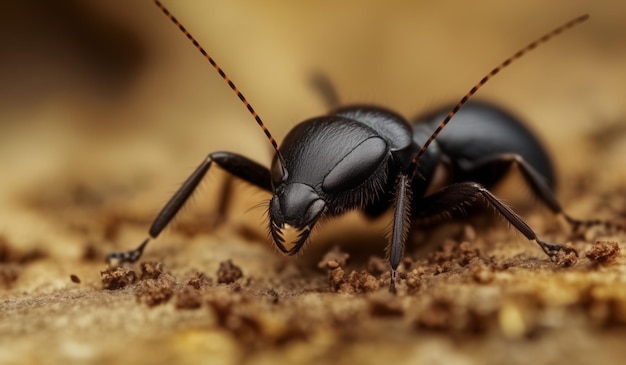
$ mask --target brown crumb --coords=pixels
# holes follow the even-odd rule
[[[162,263],[158,262],[149,261],[145,261],[140,264],[141,274],[141,280],[152,279],[158,279],[163,272],[163,267]]]
[[[354,271],[354,279],[352,279],[353,283],[359,290],[361,292],[370,292],[378,290],[380,286],[378,279],[377,279],[366,271],[364,270],[357,274]],[[352,278],[352,272],[350,277]]]
[[[590,250],[586,252],[585,256],[596,264],[609,263],[613,261],[618,257],[620,250],[618,243],[614,241],[596,241]]]
[[[196,289],[190,286],[185,286],[181,291],[177,293],[176,298],[175,307],[178,309],[196,309],[201,307],[202,303],[202,296],[200,292]]]
[[[71,274],[70,277],[71,281],[78,284],[82,282],[81,281],[80,278],[76,275],[75,274]]]
[[[570,267],[577,263],[578,258],[578,254],[576,250],[570,246],[566,245],[555,255],[554,259],[556,264],[561,267]]]
[[[480,257],[480,251],[472,246],[469,242],[465,241],[458,243],[453,240],[446,240],[438,251],[429,255],[429,261],[440,265],[439,273],[451,271],[454,265],[458,265],[462,267],[466,266],[475,258]]]
[[[343,268],[349,258],[349,254],[342,252],[336,246],[329,250],[318,264],[318,268],[328,270],[328,278],[331,291],[342,293],[357,293],[376,291],[380,286],[379,280],[368,272],[364,270],[360,272],[352,271],[347,277]],[[371,262],[375,262],[375,259],[370,259]],[[376,270],[375,266],[371,267]],[[377,265],[376,263],[371,265]]]
[[[332,248],[332,249],[325,254],[318,264],[318,268],[323,269],[328,269],[332,270],[341,267],[345,267],[345,265],[350,256],[349,257],[349,253],[341,252],[337,245]]]
[[[419,291],[420,287],[422,286],[421,277],[420,271],[418,269],[414,269],[407,273],[406,274],[405,282],[406,284],[408,293],[413,294],[414,294]]]
[[[234,282],[243,277],[243,273],[241,269],[237,266],[233,264],[231,260],[228,260],[224,262],[220,262],[219,268],[217,272],[218,283],[223,284],[230,284]]]
[[[203,273],[201,272],[197,272],[187,283],[188,286],[191,286],[197,290],[212,286],[213,284],[212,279],[208,277]]]
[[[136,273],[132,270],[122,267],[117,267],[113,268],[108,268],[101,272],[101,278],[104,289],[112,290],[121,289],[136,282],[137,278]]]
[[[338,267],[328,272],[329,284],[332,291],[338,291],[340,287],[344,282],[344,278],[345,274],[344,270],[340,267]]]
[[[380,287],[380,281],[363,269],[361,272],[352,271],[346,277],[344,270],[340,267],[329,271],[329,282],[331,291],[347,294],[370,292],[377,291]]]
[[[136,289],[135,293],[138,301],[146,304],[149,306],[153,306],[167,302],[173,295],[176,283],[175,278],[171,275],[166,273],[162,273],[155,279],[146,279],[139,282]]]

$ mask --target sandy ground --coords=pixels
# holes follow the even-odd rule
[[[109,272],[103,258],[108,252],[136,247],[159,208],[209,151],[230,150],[268,164],[272,149],[236,97],[150,1],[113,1],[84,5],[72,1],[8,2],[0,23],[0,167],[0,363],[160,363],[263,364],[268,363],[521,364],[619,364],[626,356],[626,233],[600,228],[574,234],[528,197],[516,175],[498,194],[512,203],[543,238],[575,247],[580,256],[557,265],[501,222],[484,217],[414,232],[401,271],[398,297],[386,292],[389,276],[384,269],[384,232],[389,216],[371,224],[355,213],[327,222],[297,259],[281,257],[267,240],[262,205],[270,196],[235,180],[225,213],[219,214],[219,198],[227,181],[223,172],[215,169],[175,225],[149,246],[141,263]],[[477,97],[500,104],[522,117],[547,145],[558,168],[560,200],[572,216],[626,224],[626,46],[625,8],[617,2],[556,1],[512,4],[496,1],[381,4],[377,2],[306,5],[276,1],[260,5],[231,0],[227,5],[190,1],[167,5],[213,55],[254,105],[279,141],[296,122],[325,112],[323,102],[306,80],[313,71],[325,72],[335,84],[343,101],[385,105],[408,117],[460,98],[485,72],[537,36],[576,15],[590,12],[591,20],[532,53],[490,82]]]

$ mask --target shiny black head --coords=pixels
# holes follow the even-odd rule
[[[273,195],[269,205],[270,233],[277,247],[284,253],[291,255],[295,254],[302,248],[318,220],[325,214],[333,215],[352,209],[362,207],[375,199],[386,184],[388,149],[386,142],[374,131],[361,123],[338,116],[325,116],[300,123],[289,132],[281,146],[281,155],[274,158],[271,168]]]
[[[277,247],[284,253],[292,255],[298,252],[305,242],[310,234],[313,227],[324,211],[326,207],[326,202],[315,191],[311,186],[301,183],[284,184],[276,189],[269,205],[270,225],[270,233]],[[292,245],[288,249],[285,244]]]

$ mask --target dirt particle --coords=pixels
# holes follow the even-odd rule
[[[553,259],[556,264],[561,267],[570,267],[577,263],[578,257],[578,253],[574,248],[569,245],[565,245],[554,257]]]
[[[137,285],[135,292],[138,301],[152,307],[153,306],[167,302],[173,295],[176,283],[175,278],[171,275],[166,273],[162,273],[155,279],[147,279],[140,281]]]
[[[243,277],[243,273],[241,269],[237,266],[233,264],[231,260],[228,260],[224,262],[220,262],[219,268],[217,272],[217,277],[218,283],[223,284],[230,284]]]
[[[337,245],[332,248],[332,249],[325,254],[318,264],[318,268],[323,269],[328,269],[332,270],[341,267],[345,267],[347,261],[350,257],[348,253],[341,252]]]
[[[209,287],[213,285],[213,282],[211,278],[207,277],[204,273],[200,272],[197,272],[187,283],[187,285],[192,287],[197,290],[200,290],[204,288]]]
[[[370,292],[377,291],[380,287],[380,281],[363,269],[361,272],[352,271],[347,276],[344,270],[340,267],[329,271],[329,283],[331,291],[347,294]]]
[[[367,272],[363,270],[358,275],[354,272],[355,273],[353,282],[361,292],[370,292],[375,291],[380,288],[380,284],[378,280]]]
[[[344,270],[340,267],[338,267],[334,269],[328,271],[329,284],[332,291],[338,291],[340,287],[344,282],[344,278],[345,274]]]
[[[108,268],[105,270],[101,271],[101,279],[104,289],[111,290],[121,289],[132,284],[136,282],[137,278],[136,273],[132,270],[122,267],[117,267],[113,268]]]
[[[76,275],[71,273],[70,278],[73,283],[77,283],[77,284],[81,283],[81,282],[80,278]]]
[[[453,240],[446,240],[440,249],[440,250],[430,255],[429,260],[431,263],[435,263],[440,265],[439,273],[447,272],[452,270],[453,266],[457,265],[463,267],[467,266],[474,259],[480,257],[480,252],[478,249],[472,248],[470,243],[466,241],[459,243]]]
[[[412,270],[406,274],[405,282],[407,287],[407,292],[410,294],[414,294],[419,291],[420,287],[422,286],[421,277],[420,271],[418,269],[414,269]]]
[[[158,279],[163,272],[163,267],[162,263],[158,262],[149,261],[145,261],[140,264],[141,276],[141,280],[152,279]]]
[[[360,272],[352,271],[347,276],[343,268],[349,258],[349,254],[342,252],[336,246],[327,252],[318,264],[318,268],[328,270],[328,278],[331,291],[336,292],[349,294],[356,293],[369,292],[377,290],[380,286],[379,280],[368,272],[364,270]]]
[[[593,245],[590,250],[585,253],[586,257],[592,261],[597,264],[609,263],[613,261],[618,257],[620,250],[618,243],[614,241],[596,241]]]

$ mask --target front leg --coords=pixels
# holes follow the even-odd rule
[[[214,162],[229,173],[267,191],[271,191],[271,180],[269,170],[263,166],[247,158],[237,154],[226,152],[216,152],[209,155],[196,169],[188,178],[162,209],[153,222],[149,230],[149,237],[144,240],[136,249],[124,252],[114,252],[107,255],[106,259],[109,264],[116,262],[120,264],[126,262],[132,263],[137,261],[141,256],[145,247],[151,239],[155,239],[172,220],[188,200],[200,183]]]

